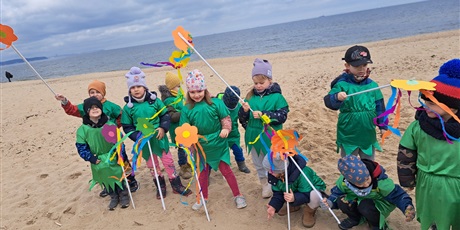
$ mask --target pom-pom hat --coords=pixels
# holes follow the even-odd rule
[[[149,90],[146,84],[145,75],[145,73],[138,67],[132,67],[129,72],[125,74],[126,79],[127,77],[128,93],[128,101],[127,105],[130,109],[131,108],[133,107],[133,103],[131,102],[131,98],[130,89],[135,86],[143,86],[146,90],[147,93]],[[151,99],[153,100],[157,99],[155,94],[151,94]]]
[[[435,87],[436,91],[433,92],[433,96],[440,102],[446,105],[450,108],[456,109],[460,109],[460,59],[452,59],[442,65],[439,70],[439,75],[432,79],[431,82],[437,83]],[[426,100],[430,100],[423,95],[422,94],[422,98]]]

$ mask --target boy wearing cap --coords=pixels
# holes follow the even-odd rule
[[[376,162],[368,159],[360,159],[354,155],[349,155],[339,159],[338,164],[338,168],[341,174],[337,180],[335,185],[331,190],[331,195],[323,200],[324,204],[334,209],[338,208],[349,217],[343,220],[339,225],[339,229],[349,229],[358,225],[366,219],[372,230],[383,229],[387,229],[385,218],[397,207],[402,211],[406,218],[406,221],[412,221],[415,216],[415,210],[411,198],[400,186],[396,184],[387,176],[383,167]]]
[[[114,125],[103,112],[103,104],[95,97],[91,97],[83,101],[83,108],[86,113],[83,116],[83,123],[78,129],[76,133],[76,147],[79,154],[85,161],[89,161],[91,164],[92,178],[92,184],[90,189],[96,184],[100,184],[104,186],[111,198],[108,208],[113,211],[120,201],[122,208],[127,208],[129,205],[129,198],[127,189],[123,181],[116,178],[122,178],[123,170],[117,163],[117,159],[110,160],[111,156],[109,153],[114,144],[107,141],[102,134],[102,128],[105,124]],[[126,156],[125,152],[122,156]],[[124,152],[124,148],[121,149]]]
[[[384,99],[380,90],[376,90],[347,98],[348,94],[354,93],[378,87],[378,84],[369,78],[370,71],[367,65],[372,62],[369,50],[363,46],[353,46],[347,50],[343,59],[345,62],[345,71],[331,82],[331,89],[324,99],[325,106],[333,110],[340,110],[337,125],[337,152],[340,152],[342,157],[351,154],[360,156],[363,159],[369,159],[373,160],[375,157],[375,149],[382,150],[377,140],[375,126],[373,119],[381,114],[385,111]],[[383,123],[383,118],[378,118],[378,124]],[[387,127],[379,127],[381,130]]]
[[[402,187],[407,187],[411,190],[415,188],[417,212],[417,219],[421,224],[421,229],[460,229],[460,138],[460,59],[452,59],[440,67],[438,76],[430,81],[436,83],[435,90],[421,96],[425,101],[425,110],[417,110],[416,115],[416,120],[412,122],[406,130],[400,142],[397,159],[399,181]]]
[[[288,184],[289,192],[286,192],[285,171],[285,162],[280,157],[279,153],[275,153],[270,163],[270,154],[265,155],[263,162],[263,166],[268,172],[268,182],[272,185],[273,195],[267,206],[268,219],[271,219],[276,212],[281,216],[287,215],[287,209],[285,205],[283,208],[284,202],[289,202],[290,208],[290,212],[295,212],[299,210],[301,205],[306,204],[303,211],[302,222],[305,227],[310,228],[315,225],[315,214],[318,207],[320,206],[321,200],[293,162],[289,157],[287,162]],[[302,170],[302,171],[308,178],[318,191],[323,191],[327,188],[324,182],[310,167],[306,166],[306,160],[298,154],[292,157]]]
[[[227,87],[224,92],[217,95],[217,98],[222,99],[224,103],[230,112],[230,116],[232,123],[232,129],[227,138],[229,146],[232,150],[235,157],[235,160],[237,163],[239,171],[246,173],[250,173],[250,169],[246,166],[242,148],[240,146],[240,133],[238,129],[238,112],[242,106],[237,102],[239,102],[240,90],[237,86],[231,86],[231,88]],[[234,94],[231,89],[232,89],[238,96]]]
[[[121,107],[105,98],[106,92],[106,86],[104,82],[96,80],[94,80],[87,86],[89,96],[97,98],[103,105],[103,111],[110,121],[116,124],[119,129],[121,126],[120,120],[122,111]],[[66,114],[77,117],[81,118],[85,116],[87,112],[84,109],[83,103],[77,105],[73,105],[64,95],[57,93],[55,96],[56,100],[61,101],[61,105],[64,110]],[[125,165],[127,169],[124,170],[130,174],[126,175],[129,182],[131,192],[135,192],[139,189],[139,185],[136,179],[135,180],[135,175],[131,173],[131,165],[129,161],[127,156],[125,154],[124,159],[126,160]],[[104,197],[108,195],[107,191],[104,189],[99,195],[102,197]]]
[[[171,123],[169,131],[170,139],[172,143],[175,143],[175,136],[176,138],[175,130],[179,125],[180,118],[181,114],[184,104],[184,95],[180,94],[180,80],[178,76],[170,72],[166,72],[165,85],[159,85],[158,88],[161,95],[161,99],[167,107],[168,113],[171,119]],[[181,148],[177,148],[178,154],[178,163],[180,168],[179,175],[184,179],[188,179],[192,177],[191,170],[191,166],[187,162],[187,157],[185,151]]]

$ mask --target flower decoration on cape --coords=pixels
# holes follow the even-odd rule
[[[174,43],[177,48],[181,50],[185,53],[188,54],[188,47],[187,43],[184,42],[179,35],[179,33],[193,46],[192,38],[191,34],[182,27],[183,26],[179,26],[175,29],[177,30],[172,31],[172,35],[174,39]]]
[[[154,132],[155,130],[154,126],[149,122],[149,119],[145,118],[138,118],[137,121],[138,121],[136,126],[136,130],[137,130],[141,131],[144,136],[147,136]]]
[[[110,143],[117,143],[117,126],[115,125],[109,125],[105,124],[102,128],[101,132],[106,141]]]
[[[176,136],[175,141],[180,144],[184,145],[186,147],[190,147],[194,144],[198,142],[198,128],[187,123],[185,123],[181,126],[176,128],[175,131]]]
[[[392,80],[390,84],[391,84],[391,86],[409,91],[422,89],[435,91],[437,89],[433,88],[436,86],[436,83],[426,81],[410,80]]]
[[[6,25],[0,24],[0,42],[7,46],[4,48],[0,48],[0,50],[3,50],[9,48],[12,44],[14,42],[18,39],[14,32],[12,28]]]
[[[272,144],[270,148],[272,152],[277,153],[289,153],[289,155],[294,155],[298,152],[296,148],[299,142],[299,141],[304,137],[300,135],[294,130],[278,130],[276,135],[275,135],[271,138],[271,142]]]

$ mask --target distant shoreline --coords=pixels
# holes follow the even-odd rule
[[[9,60],[2,62],[0,62],[0,65],[4,66],[9,65],[21,63],[24,63],[24,60],[20,59],[11,59],[13,60]],[[35,57],[31,58],[26,58],[27,61],[31,62],[33,61],[44,60],[48,59],[48,57]]]

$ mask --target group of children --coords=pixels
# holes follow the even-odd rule
[[[315,214],[318,207],[339,209],[348,216],[339,225],[339,229],[349,229],[367,221],[371,229],[384,229],[388,227],[385,219],[397,206],[404,214],[407,221],[414,220],[417,207],[417,218],[423,229],[460,229],[460,168],[457,164],[460,159],[460,74],[460,59],[451,60],[442,66],[437,77],[431,80],[437,84],[432,97],[422,97],[425,101],[425,107],[417,112],[416,120],[409,126],[401,140],[398,155],[398,175],[401,186],[416,190],[417,204],[413,205],[411,197],[385,173],[385,168],[375,161],[375,150],[381,150],[376,137],[376,126],[372,120],[384,112],[385,107],[382,93],[378,90],[353,96],[347,95],[379,86],[369,78],[370,72],[368,64],[372,62],[369,50],[363,46],[353,46],[347,50],[344,57],[345,67],[343,73],[332,81],[330,91],[324,98],[325,107],[340,111],[337,126],[337,151],[341,156],[337,164],[340,175],[330,193],[326,194],[326,183],[306,163],[305,159],[299,155],[283,160],[282,153],[271,153],[266,118],[270,120],[270,129],[281,130],[288,116],[289,106],[281,91],[280,85],[273,80],[272,67],[269,61],[257,58],[253,63],[252,76],[253,86],[241,102],[239,88],[235,86],[227,87],[224,92],[213,97],[207,88],[204,75],[198,70],[189,71],[185,83],[187,90],[185,97],[181,94],[179,77],[171,73],[166,74],[165,85],[159,86],[161,98],[147,87],[144,73],[137,67],[133,67],[126,75],[128,92],[123,109],[105,99],[105,84],[96,80],[88,86],[89,97],[82,105],[74,106],[62,95],[56,95],[67,114],[83,118],[83,123],[77,132],[77,150],[82,158],[91,163],[94,182],[102,184],[111,197],[109,209],[113,210],[120,201],[122,209],[129,206],[129,199],[126,195],[127,186],[95,175],[105,170],[120,178],[124,172],[105,157],[113,144],[107,142],[100,133],[104,124],[117,124],[131,140],[136,141],[145,138],[137,126],[140,119],[147,119],[155,131],[141,152],[157,186],[157,197],[166,196],[165,179],[160,170],[158,156],[162,162],[174,193],[188,196],[193,192],[184,187],[176,170],[169,147],[170,142],[175,143],[175,128],[185,123],[196,126],[200,135],[205,138],[198,139],[202,148],[191,149],[193,154],[206,155],[206,164],[199,176],[204,202],[208,202],[208,177],[211,169],[221,171],[231,189],[236,207],[240,209],[247,206],[246,200],[240,191],[237,180],[230,166],[230,147],[241,172],[249,173],[239,139],[238,120],[244,130],[244,139],[247,153],[251,155],[253,165],[261,184],[261,197],[271,198],[266,208],[269,220],[277,213],[282,216],[287,214],[287,210],[283,205],[289,201],[291,212],[299,211],[303,205],[302,224],[309,228],[315,226]],[[181,176],[186,180],[192,176],[185,152],[177,148]],[[123,169],[127,175],[131,192],[135,192],[139,186],[130,168],[129,160],[122,147],[122,157],[129,169]],[[191,208],[198,211],[203,205],[200,199]],[[382,133],[387,127],[378,126]],[[444,103],[447,107],[440,106],[439,102]],[[312,190],[319,191],[324,199],[317,193]],[[166,138],[168,131],[171,139]],[[156,177],[153,162],[156,167]]]

